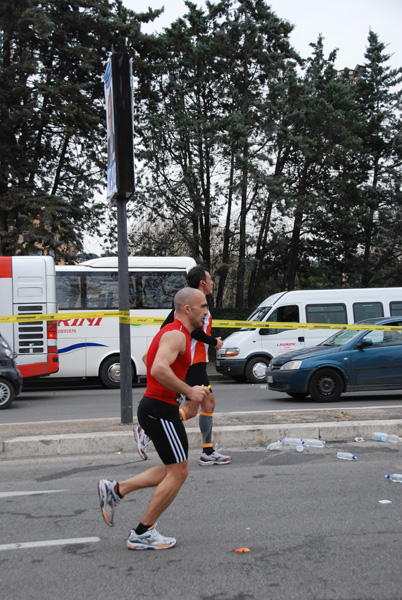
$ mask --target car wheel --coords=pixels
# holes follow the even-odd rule
[[[13,385],[6,379],[0,377],[0,409],[4,409],[9,407],[13,401],[15,397],[15,391]]]
[[[246,366],[245,371],[245,375],[248,380],[253,383],[262,383],[266,382],[266,369],[270,362],[269,358],[259,357],[255,357],[250,359]]]
[[[293,398],[298,400],[302,400],[305,399],[308,395],[308,393],[307,392],[303,393],[293,393],[287,392],[288,395]]]
[[[336,401],[340,396],[344,390],[344,383],[341,375],[336,370],[329,368],[323,368],[314,373],[310,380],[309,387],[309,392],[313,400],[322,402],[331,401]]]
[[[104,386],[110,389],[115,389],[120,387],[120,375],[121,369],[120,365],[119,356],[115,355],[116,356],[111,356],[104,360],[104,361],[101,365],[99,372],[99,376]],[[134,373],[132,369],[132,379],[134,375]]]

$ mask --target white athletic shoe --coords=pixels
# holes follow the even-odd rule
[[[132,529],[126,543],[128,548],[134,550],[145,550],[149,549],[154,550],[162,550],[172,548],[176,543],[176,539],[163,536],[155,529],[156,523],[155,526],[148,530],[143,534],[139,535]]]
[[[137,447],[138,452],[140,456],[143,460],[147,460],[148,458],[147,452],[147,448],[151,440],[140,426],[135,426],[133,429],[134,437]]]
[[[233,458],[230,456],[226,456],[219,453],[219,452],[215,450],[211,455],[207,455],[204,451],[200,456],[199,463],[202,466],[207,466],[216,464],[221,465],[229,464]]]
[[[103,479],[98,482],[98,493],[100,502],[100,506],[103,518],[108,525],[112,527],[114,524],[114,517],[115,509],[121,501],[121,498],[117,494],[115,490],[118,481],[112,480]]]

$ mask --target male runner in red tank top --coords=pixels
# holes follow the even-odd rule
[[[144,488],[155,487],[150,503],[138,526],[130,531],[127,546],[134,550],[150,549],[159,550],[173,547],[176,543],[176,539],[163,536],[155,528],[156,521],[176,497],[188,474],[188,444],[186,432],[179,413],[179,405],[176,400],[177,394],[183,394],[190,398],[197,405],[204,401],[210,391],[202,385],[190,386],[183,381],[191,361],[191,330],[201,326],[208,311],[207,303],[205,297],[200,291],[185,287],[175,295],[175,304],[176,316],[174,322],[159,331],[153,340],[149,349],[147,360],[147,386],[144,396],[139,404],[137,416],[141,426],[152,441],[164,465],[151,468],[125,481],[108,480],[103,479],[98,482],[98,490],[102,514],[107,524],[113,526],[115,508],[128,493]]]

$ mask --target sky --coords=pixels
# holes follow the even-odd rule
[[[305,58],[311,54],[310,43],[316,42],[319,34],[324,35],[324,48],[326,56],[335,48],[339,48],[336,66],[339,70],[345,67],[352,68],[364,61],[364,55],[367,44],[367,39],[370,29],[378,34],[380,41],[388,45],[387,52],[394,55],[389,64],[395,68],[402,66],[402,37],[401,33],[402,17],[402,0],[265,0],[278,17],[292,23],[295,27],[290,37],[293,47]],[[186,15],[187,9],[183,0],[123,0],[123,4],[136,12],[143,12],[148,6],[154,9],[164,6],[165,12],[151,24],[143,27],[144,32],[160,31],[178,18]],[[206,6],[202,0],[191,0],[200,7]]]

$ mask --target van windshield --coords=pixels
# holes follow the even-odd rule
[[[248,317],[247,321],[264,321],[266,316],[272,308],[272,306],[264,306],[262,307],[257,307],[252,314]],[[249,331],[254,329],[256,328],[243,328],[240,330],[245,331]]]

